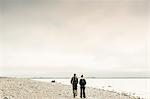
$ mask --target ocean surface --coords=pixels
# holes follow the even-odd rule
[[[146,99],[150,99],[150,79],[86,79],[87,83],[87,85],[85,86],[90,87],[102,89],[113,91],[112,90],[122,93],[120,92],[125,92],[129,94],[129,95],[138,96],[139,96]],[[59,82],[63,84],[70,85],[70,79],[33,79],[36,80],[40,81],[51,82],[52,80],[56,80],[54,81]]]

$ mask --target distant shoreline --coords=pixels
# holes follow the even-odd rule
[[[84,77],[87,79],[150,79],[150,77]],[[69,79],[72,77],[10,77],[13,78],[23,78],[36,79]],[[3,78],[11,78],[9,77],[0,77],[0,79]]]

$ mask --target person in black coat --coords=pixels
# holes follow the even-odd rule
[[[74,75],[71,79],[71,83],[73,88],[73,93],[74,99],[76,95],[77,97],[77,89],[78,79],[75,73]]]
[[[85,93],[85,89],[86,81],[83,77],[83,75],[81,75],[81,78],[79,83],[80,85],[80,97],[81,99],[83,95],[84,98],[86,98]]]

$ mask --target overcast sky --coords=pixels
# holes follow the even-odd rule
[[[40,75],[45,74],[49,75],[51,73],[76,72],[96,72],[94,73],[103,72],[143,72],[150,71],[148,58],[150,55],[148,52],[149,47],[148,34],[148,0],[0,0],[0,58],[0,73],[2,76],[7,75],[25,75],[31,75],[37,73]]]

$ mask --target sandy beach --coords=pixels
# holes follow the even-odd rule
[[[37,81],[29,79],[17,78],[0,78],[0,99],[74,99],[72,96],[72,89],[71,85],[66,85],[59,83],[57,83],[57,79],[55,83],[52,83]],[[86,94],[87,98],[85,99],[141,99],[141,98],[130,96],[129,96],[124,93],[120,94],[116,92],[99,89],[86,87]],[[79,96],[79,89],[78,92],[78,97],[76,97],[76,99],[80,99]]]

